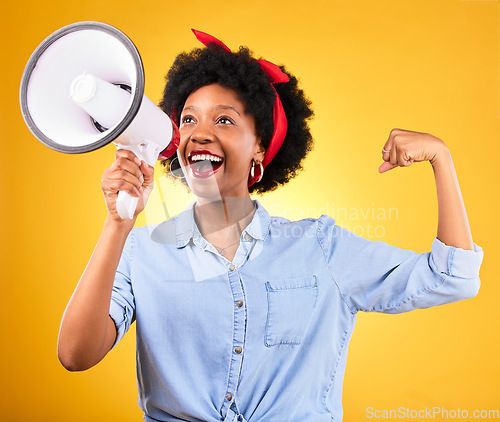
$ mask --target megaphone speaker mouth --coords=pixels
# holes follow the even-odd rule
[[[44,40],[33,53],[27,63],[21,80],[20,95],[21,110],[27,126],[37,139],[54,150],[66,153],[81,153],[93,151],[115,140],[126,130],[139,112],[144,94],[145,77],[141,57],[135,45],[124,33],[110,25],[99,22],[78,22],[59,29]],[[92,117],[73,100],[70,95],[72,83],[78,76],[86,73],[92,75],[105,82],[119,87],[129,96],[121,102],[126,102],[113,122],[104,123]],[[78,94],[83,95],[88,87],[81,83]],[[86,95],[92,95],[91,88]]]

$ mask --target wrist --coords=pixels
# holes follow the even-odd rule
[[[449,164],[451,159],[451,153],[449,149],[446,144],[443,143],[439,149],[431,160],[429,160],[434,169],[435,168],[438,167],[444,164]]]
[[[104,223],[104,229],[110,230],[114,232],[121,233],[127,235],[131,231],[135,224],[136,218],[130,219],[121,219],[119,220],[108,215]]]

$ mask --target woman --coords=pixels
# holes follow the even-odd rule
[[[198,199],[178,216],[155,227],[132,228],[135,220],[121,220],[114,209],[118,190],[125,190],[141,199],[135,215],[141,212],[153,185],[153,169],[127,151],[117,151],[115,163],[103,173],[102,186],[108,211],[102,234],[63,317],[58,344],[59,359],[68,370],[84,370],[98,363],[123,336],[134,320],[137,324],[137,358],[139,403],[146,421],[281,421],[293,422],[342,420],[341,394],[348,347],[358,310],[396,313],[443,304],[475,296],[478,290],[482,249],[473,243],[450,152],[444,142],[430,134],[394,129],[383,147],[381,172],[418,161],[430,161],[435,175],[439,209],[438,231],[430,253],[419,254],[382,243],[369,241],[340,228],[329,216],[292,222],[269,215],[259,202],[250,200],[250,192],[267,192],[285,183],[295,175],[312,142],[307,123],[313,112],[293,76],[269,62],[255,60],[244,47],[234,54],[219,41],[203,33],[195,34],[208,47],[179,55],[169,73],[161,106],[179,125],[181,138],[176,159],[163,162],[172,172],[181,174]]]

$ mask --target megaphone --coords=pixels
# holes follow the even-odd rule
[[[159,158],[167,158],[174,154],[179,144],[179,130],[166,114],[144,95],[145,76],[142,61],[136,46],[123,32],[107,24],[89,21],[75,23],[62,28],[47,37],[35,50],[28,61],[21,79],[20,94],[21,111],[28,127],[35,137],[50,148],[65,153],[83,153],[92,151],[114,142],[118,148],[132,151],[140,159],[153,166]],[[133,218],[138,199],[121,190],[117,199],[117,211],[122,219]]]

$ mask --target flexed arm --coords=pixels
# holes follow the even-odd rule
[[[382,173],[398,166],[410,166],[413,162],[430,161],[434,172],[438,201],[438,217],[437,238],[446,245],[468,250],[474,250],[471,232],[465,207],[451,155],[450,150],[442,140],[430,134],[398,129],[393,129],[382,151],[384,162],[379,168],[379,172]]]

